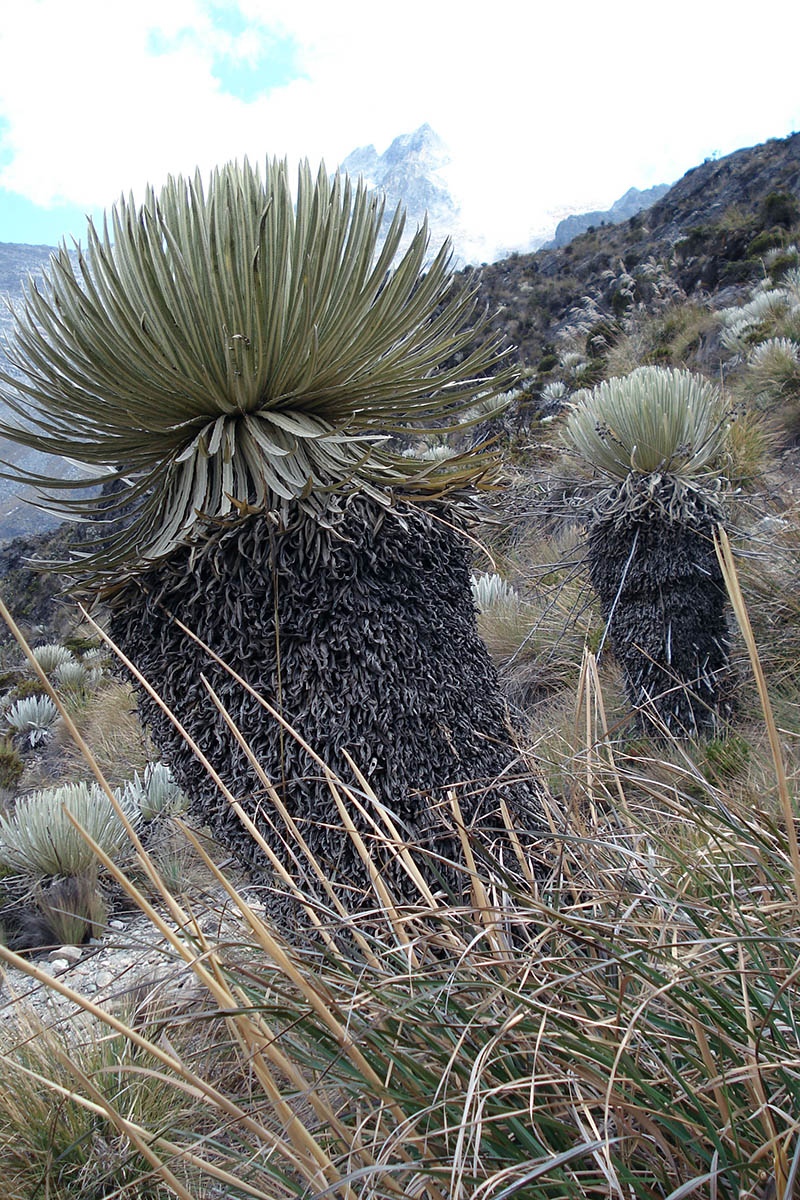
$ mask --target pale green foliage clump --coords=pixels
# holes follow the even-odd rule
[[[473,405],[467,410],[463,424],[465,426],[478,424],[496,419],[524,394],[521,389],[513,389],[507,392],[497,395],[491,392],[485,395],[479,396]]]
[[[751,293],[751,299],[744,305],[723,310],[719,314],[723,327],[720,335],[722,343],[736,354],[734,361],[742,364],[734,385],[741,399],[752,407],[753,413],[767,413],[772,431],[794,439],[800,427],[797,404],[800,397],[800,268],[791,268],[782,275],[779,287],[764,282]]]
[[[567,400],[569,393],[566,383],[562,380],[553,380],[545,385],[542,389],[541,394],[541,401],[547,405],[560,405]]]
[[[754,289],[748,303],[720,310],[718,317],[721,323],[720,341],[726,349],[743,356],[748,354],[753,345],[773,331],[783,321],[796,318],[800,312],[800,271],[792,268],[782,277],[780,287],[765,282]]]
[[[109,661],[109,655],[107,651],[100,647],[96,647],[87,651],[82,657],[82,662],[89,670],[101,670],[105,664]]]
[[[575,351],[568,351],[561,355],[560,360],[560,367],[564,370],[575,374],[578,368],[584,365],[586,361],[584,356],[580,353]]]
[[[19,800],[11,814],[0,816],[0,864],[14,871],[39,877],[83,874],[96,862],[93,850],[67,817],[65,806],[100,847],[111,856],[117,855],[128,839],[124,826],[104,792],[95,784],[76,783],[36,792]],[[123,793],[118,799],[130,822],[134,825],[142,816],[137,806]]]
[[[74,662],[74,657],[68,649],[59,643],[46,643],[33,648],[32,653],[38,664],[45,673],[49,674],[62,665]]]
[[[678,479],[695,479],[709,474],[722,453],[727,433],[726,411],[719,390],[704,378],[685,370],[647,366],[635,370],[625,377],[603,381],[592,390],[579,393],[564,429],[565,440],[599,475],[622,480],[633,474],[668,474]]]
[[[495,573],[472,574],[471,581],[474,600],[479,610],[483,612],[491,608],[501,606],[506,607],[519,605],[519,596],[517,591],[500,576]]]
[[[182,811],[188,806],[188,799],[175,781],[167,764],[157,762],[146,766],[142,776],[135,772],[133,779],[125,785],[125,792],[132,804],[138,807],[144,820],[149,821],[158,816]]]
[[[720,341],[723,347],[735,354],[745,354],[757,333],[758,322],[749,320],[746,316],[730,316],[723,324],[720,334]]]
[[[746,392],[755,397],[756,401],[766,406],[800,393],[800,344],[786,337],[772,337],[754,347],[748,357],[744,383]]]
[[[57,707],[48,696],[37,695],[21,698],[6,712],[6,721],[18,733],[26,735],[31,746],[46,739],[59,715]]]
[[[447,462],[456,458],[458,453],[454,448],[446,444],[438,444],[421,450],[418,456],[420,460],[424,462],[441,463]]]
[[[423,467],[382,448],[390,432],[420,435],[455,427],[477,397],[504,392],[517,372],[503,368],[500,339],[487,339],[475,352],[466,349],[486,324],[469,325],[476,308],[477,282],[454,290],[449,242],[427,266],[427,229],[423,225],[395,266],[405,217],[399,208],[383,240],[381,198],[321,167],[315,179],[304,162],[293,197],[286,164],[270,159],[264,178],[246,162],[217,169],[205,188],[202,179],[171,178],[159,194],[149,187],[142,206],[120,199],[100,233],[89,223],[87,255],[79,254],[77,271],[65,247],[52,256],[43,284],[29,287],[7,355],[21,377],[0,373],[2,397],[20,419],[17,427],[2,426],[4,436],[46,452],[71,455],[98,471],[93,483],[117,477],[130,482],[115,499],[74,499],[74,482],[48,481],[50,486],[72,488],[54,507],[89,517],[126,508],[126,523],[83,559],[89,578],[94,570],[109,575],[122,564],[136,570],[207,531],[209,521],[296,504],[319,516],[331,489],[358,490],[382,498],[393,487],[437,495],[480,479],[489,464],[481,459]]]
[[[780,283],[780,290],[786,298],[790,307],[794,310],[800,305],[800,266],[796,266],[786,271],[781,278]]]
[[[84,664],[76,661],[65,661],[58,665],[53,672],[53,679],[57,686],[67,691],[78,691],[85,687],[89,681],[90,673]]]
[[[767,269],[772,268],[777,261],[787,259],[793,259],[796,264],[800,263],[800,249],[794,244],[787,246],[776,246],[766,251],[763,257],[764,264]]]
[[[756,346],[751,352],[747,361],[750,367],[765,368],[795,368],[800,362],[800,346],[787,338],[770,338]]]
[[[83,655],[81,662],[87,673],[86,678],[86,685],[90,688],[94,688],[102,681],[106,674],[106,670],[109,660],[107,652],[100,648],[93,648]]]

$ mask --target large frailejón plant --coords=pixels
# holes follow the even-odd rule
[[[31,284],[8,353],[21,378],[4,377],[4,397],[22,420],[4,436],[97,467],[97,481],[114,482],[99,499],[62,490],[53,502],[72,516],[106,521],[106,534],[68,568],[111,607],[111,633],[178,715],[278,852],[284,856],[287,832],[209,697],[200,675],[216,689],[328,876],[359,887],[365,872],[340,820],[323,770],[289,732],[176,625],[179,618],[269,701],[336,772],[346,772],[343,749],[349,752],[406,839],[447,856],[456,846],[440,810],[455,785],[467,824],[492,830],[501,796],[523,828],[537,829],[541,816],[536,789],[515,775],[516,757],[492,666],[476,630],[467,544],[456,529],[491,464],[481,453],[435,464],[392,453],[386,444],[393,433],[419,434],[456,425],[477,395],[501,393],[511,379],[500,344],[489,339],[474,353],[476,286],[454,292],[447,244],[425,270],[426,229],[396,263],[403,218],[399,209],[381,245],[382,203],[361,186],[302,166],[293,197],[285,164],[271,161],[264,175],[233,163],[215,172],[208,184],[176,178],[141,204],[120,201],[100,235],[92,226],[76,268],[64,248],[54,255],[42,288]],[[203,821],[252,868],[264,867],[263,855],[160,709],[142,695],[141,714]],[[354,814],[380,864],[385,856],[369,822]]]
[[[725,587],[714,547],[714,527],[722,521],[720,465],[729,421],[717,387],[687,370],[645,366],[625,377],[608,379],[580,397],[564,428],[567,441],[594,471],[599,486],[589,494],[588,557],[591,580],[600,598],[613,651],[623,670],[629,700],[659,727],[679,736],[714,730],[731,710],[731,685]]]

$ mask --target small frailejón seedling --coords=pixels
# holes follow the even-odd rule
[[[535,787],[513,780],[515,756],[493,667],[477,633],[466,542],[454,528],[491,472],[492,459],[482,452],[423,462],[388,450],[391,433],[424,436],[459,427],[475,400],[503,394],[515,380],[498,340],[465,351],[485,326],[475,319],[477,284],[454,290],[448,242],[426,267],[427,229],[422,227],[396,263],[404,216],[398,209],[381,244],[383,201],[343,177],[301,167],[294,197],[285,164],[269,161],[264,178],[246,163],[219,168],[208,182],[172,177],[159,194],[149,189],[141,206],[121,199],[100,233],[89,225],[87,255],[54,254],[43,284],[31,284],[7,354],[22,378],[3,377],[2,395],[21,420],[2,435],[92,465],[117,491],[87,500],[69,483],[55,506],[74,516],[107,521],[107,536],[67,567],[112,609],[110,632],[185,724],[281,856],[286,832],[209,696],[201,675],[213,685],[329,877],[356,884],[367,875],[342,825],[325,774],[302,746],[173,622],[178,617],[269,701],[336,772],[347,772],[347,750],[409,840],[450,853],[454,842],[434,805],[456,783],[465,820],[495,826],[501,794],[523,826],[538,827],[542,812]],[[263,871],[264,856],[160,709],[144,695],[140,712],[199,818],[246,862]],[[354,812],[354,819],[382,859],[371,824]],[[387,854],[389,872],[406,878]],[[504,789],[491,787],[506,772]]]
[[[732,709],[725,588],[713,546],[713,528],[722,521],[720,466],[729,424],[719,390],[703,378],[684,370],[642,366],[624,378],[612,378],[580,396],[565,426],[566,441],[594,471],[598,485],[589,498],[588,551],[591,579],[602,603],[609,641],[623,670],[630,701],[678,737],[712,730]]]

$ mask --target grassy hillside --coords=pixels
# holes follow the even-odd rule
[[[504,330],[518,349],[521,364],[534,370],[578,313],[596,312],[607,321],[616,321],[634,306],[673,296],[704,301],[729,288],[747,287],[763,276],[763,255],[770,248],[791,244],[798,215],[800,188],[800,133],[704,163],[690,171],[653,207],[618,226],[604,226],[578,236],[564,248],[514,256],[483,268],[482,289],[490,312],[496,312],[494,327]],[[628,275],[635,281],[631,296]]]

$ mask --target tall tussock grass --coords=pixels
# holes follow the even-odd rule
[[[594,656],[586,652],[579,682],[573,756],[547,812],[552,834],[541,860],[477,853],[451,796],[452,822],[460,832],[470,899],[430,890],[418,868],[420,857],[356,773],[354,785],[328,774],[347,835],[368,864],[371,849],[347,817],[359,805],[373,816],[374,837],[391,846],[419,891],[418,903],[401,905],[375,870],[371,907],[353,903],[317,871],[291,821],[286,824],[287,854],[274,882],[297,902],[297,930],[274,927],[252,896],[215,865],[188,824],[181,827],[238,920],[238,933],[209,934],[201,905],[170,895],[131,827],[140,873],[124,873],[98,849],[97,855],[196,978],[191,1009],[151,1000],[143,1020],[124,1008],[98,1005],[4,948],[1,958],[78,1003],[100,1044],[114,1050],[112,1088],[108,1061],[65,1051],[52,1034],[21,1027],[4,1035],[0,1067],[0,1165],[11,1197],[144,1197],[372,1200],[493,1200],[580,1197],[790,1197],[794,1192],[800,1157],[800,877],[792,780],[786,777],[766,691],[762,695],[775,784],[749,805],[702,773],[687,746],[673,745],[669,765],[621,748],[608,728]],[[114,1147],[105,1176],[75,1170],[76,1145],[90,1163],[98,1145]],[[42,1117],[26,1124],[19,1113],[44,1112],[49,1101],[50,1123],[42,1136]],[[730,555],[723,551],[732,594],[743,622]],[[760,691],[763,684],[755,648],[745,631]]]

